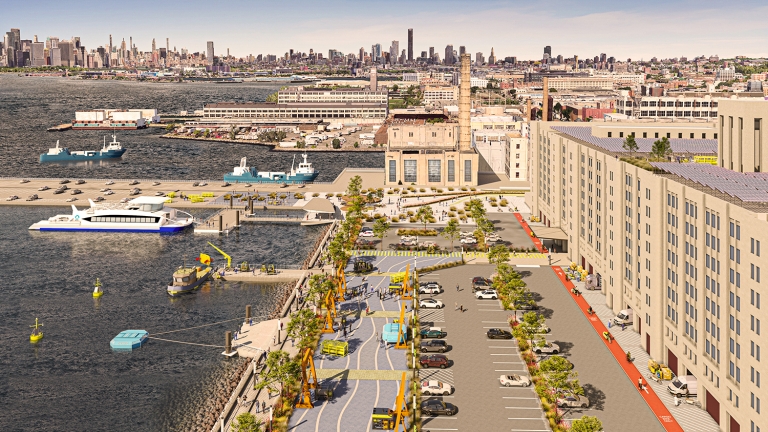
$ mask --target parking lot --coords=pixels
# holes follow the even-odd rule
[[[446,340],[452,347],[445,355],[452,361],[450,367],[444,370],[421,371],[422,379],[432,376],[455,385],[455,392],[444,399],[456,405],[459,411],[456,416],[428,418],[423,419],[424,431],[452,430],[473,431],[482,423],[484,430],[539,431],[549,430],[533,388],[502,387],[498,380],[500,375],[518,373],[527,376],[527,372],[513,340],[487,339],[485,332],[493,326],[508,330],[507,317],[514,312],[503,310],[497,300],[475,300],[469,281],[474,276],[490,277],[495,267],[488,265],[466,265],[421,276],[420,280],[434,280],[442,284],[445,292],[431,296],[446,304],[442,317],[433,314],[430,322],[423,310],[420,311],[422,326],[440,326],[448,333]],[[605,430],[624,430],[630,424],[632,430],[655,431],[663,430],[655,415],[640,397],[633,383],[629,381],[612,356],[563,288],[551,268],[547,267],[517,268],[523,275],[552,331],[545,339],[559,345],[563,356],[573,363],[591,406],[585,409],[565,409],[565,419],[572,419],[587,415],[597,416],[602,421]],[[454,310],[457,303],[465,308],[466,312]],[[458,282],[461,290],[457,292],[455,287]]]

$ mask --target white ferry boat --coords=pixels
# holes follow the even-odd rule
[[[52,231],[92,231],[166,233],[180,232],[192,225],[194,220],[193,216],[188,213],[179,210],[163,207],[167,197],[156,197],[140,196],[126,203],[103,203],[97,204],[89,199],[90,208],[83,210],[79,210],[72,204],[72,215],[58,215],[31,225],[29,230]]]

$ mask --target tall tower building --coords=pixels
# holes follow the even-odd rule
[[[208,41],[207,43],[207,47],[206,58],[208,65],[213,65],[214,63],[214,45],[213,41]]]
[[[494,51],[494,48],[492,47],[490,56],[489,56],[488,60],[488,64],[495,64],[497,59],[496,58]]]
[[[400,51],[399,48],[399,41],[393,40],[390,49],[390,63],[392,64],[396,64],[397,62],[397,58]]]
[[[370,91],[377,91],[378,87],[377,80],[377,70],[375,67],[370,69]]]
[[[410,62],[414,61],[413,60],[413,29],[409,27],[408,32],[408,43],[407,60]]]
[[[362,62],[364,61],[364,58],[365,52],[363,47],[361,47],[359,51],[359,61]]]
[[[156,42],[154,38],[152,40],[152,52],[154,53],[156,50]]]
[[[445,55],[444,59],[445,65],[453,65],[454,63],[454,58],[453,54],[454,50],[453,49],[453,45],[447,45],[445,49]]]
[[[470,97],[471,89],[470,85],[471,81],[470,71],[471,65],[471,60],[470,55],[465,53],[460,58],[461,61],[460,72],[461,79],[459,93],[459,150],[462,152],[469,152],[471,148],[470,114],[471,106]]]
[[[544,53],[545,57],[543,58],[551,58],[551,46],[545,46],[544,49]]]
[[[135,55],[134,52],[134,46],[132,40],[132,36],[130,36],[129,39],[129,53],[130,51],[129,59],[133,59]]]
[[[432,59],[434,57],[435,51],[434,47],[429,47],[429,59]]]
[[[460,46],[459,49],[459,56],[462,57],[460,56],[466,53],[466,49],[465,46]]]
[[[166,38],[166,53],[170,52],[169,43],[169,38]]]
[[[106,56],[106,62],[105,62],[107,67],[111,67],[112,66],[111,59],[111,54],[113,50],[113,43],[112,36],[110,33],[109,38],[109,51]]]

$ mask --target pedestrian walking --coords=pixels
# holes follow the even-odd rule
[[[639,379],[638,377],[638,387],[641,392],[643,389],[643,381],[641,376]]]
[[[464,304],[460,305],[460,309],[463,314],[464,310],[463,305]]]
[[[273,335],[273,345],[276,345],[276,336]]]
[[[674,397],[674,406],[679,406],[680,404],[680,400],[676,394]]]
[[[459,303],[455,302],[455,309],[453,310],[458,310],[458,304]]]
[[[611,327],[611,323],[610,318],[607,322],[607,326],[609,330]]]
[[[262,401],[261,406],[261,408],[262,412],[266,412],[266,405],[265,401]]]
[[[460,284],[457,284],[456,287],[456,291],[459,292],[459,288],[460,290],[459,285]]]
[[[625,323],[622,323],[621,326],[621,330],[624,331],[625,329]]]

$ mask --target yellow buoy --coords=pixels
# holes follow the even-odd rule
[[[43,337],[43,332],[39,330],[39,326],[40,327],[44,326],[38,322],[38,318],[36,318],[35,326],[34,324],[29,327],[33,328],[33,332],[30,336],[30,342],[35,343],[42,339]]]
[[[95,284],[94,290],[92,294],[94,298],[99,298],[103,295],[102,286],[102,285],[99,279],[97,277]]]

